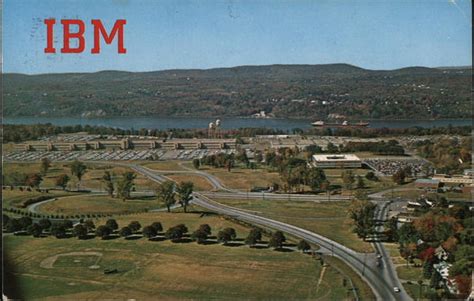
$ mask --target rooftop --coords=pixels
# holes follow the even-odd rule
[[[326,154],[322,155],[313,155],[313,160],[316,161],[320,162],[329,161],[341,161],[339,162],[348,161],[360,161],[359,157],[353,154]]]

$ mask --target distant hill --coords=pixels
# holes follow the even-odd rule
[[[346,64],[329,64],[325,65],[287,65],[245,66],[199,70],[170,70],[151,72],[102,71],[95,73],[74,73],[31,75],[17,74],[4,74],[4,116],[148,116],[152,115],[175,116],[248,116],[262,110],[276,117],[309,118],[326,118],[328,114],[341,114],[353,119],[462,118],[471,118],[470,98],[471,68],[436,68],[414,67],[386,71],[368,70]]]

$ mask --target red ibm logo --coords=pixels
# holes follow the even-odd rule
[[[81,53],[84,51],[86,42],[84,36],[85,28],[85,24],[82,20],[74,19],[62,19],[61,23],[63,27],[63,46],[60,51],[63,53]],[[111,44],[117,35],[118,41],[118,54],[126,54],[126,49],[124,46],[124,27],[126,23],[126,20],[117,20],[109,34],[102,24],[101,20],[92,20],[91,23],[94,29],[94,45],[90,52],[93,54],[99,54],[101,49],[101,36],[106,44]],[[47,46],[44,50],[45,53],[56,53],[56,49],[54,45],[54,28],[56,23],[56,19],[45,19],[44,22],[46,24],[47,32]],[[76,39],[78,42],[76,47],[71,47],[71,40]],[[78,28],[76,32],[71,32],[71,26],[75,26]]]

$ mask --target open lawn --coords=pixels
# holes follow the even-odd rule
[[[254,211],[254,213],[300,227],[309,230],[327,237],[357,251],[364,252],[371,252],[374,250],[369,243],[364,242],[353,233],[350,219],[347,215],[347,209],[350,203],[346,201],[318,202],[304,201],[251,200],[242,200],[220,199],[217,202],[225,204],[242,209]]]
[[[80,185],[81,189],[103,190],[105,186],[102,181],[102,177],[107,169],[114,176],[117,180],[125,171],[132,171],[125,167],[103,164],[93,164],[87,163],[87,171],[83,176]],[[79,183],[77,178],[72,175],[69,167],[70,163],[52,163],[47,173],[43,176],[43,180],[40,186],[50,188],[56,186],[55,182],[57,177],[62,174],[66,174],[71,178],[67,188],[72,190],[77,189]],[[5,163],[3,166],[4,170],[3,171],[6,176],[12,173],[16,172],[24,174],[35,173],[40,173],[40,163]],[[134,181],[137,190],[149,190],[150,182],[147,178],[137,173],[137,177]]]
[[[346,288],[342,287],[343,276],[330,267],[327,268],[319,286],[317,286],[321,271],[321,265],[309,256],[296,252],[278,252],[271,249],[258,249],[245,246],[223,246],[219,244],[198,245],[194,242],[188,243],[173,243],[169,241],[149,241],[144,238],[129,240],[122,238],[103,240],[96,238],[82,241],[76,238],[58,239],[51,237],[39,238],[12,236],[4,236],[4,249],[8,265],[5,270],[8,287],[16,285],[20,294],[11,297],[29,299],[57,300],[100,299],[190,299],[201,300],[218,299],[223,300],[266,299],[281,300],[298,299],[339,300],[350,299]],[[233,223],[213,214],[203,214],[199,213],[147,213],[120,217],[117,221],[121,227],[132,220],[137,220],[143,225],[159,220],[165,228],[181,223],[186,224],[191,231],[204,223],[210,224],[214,235],[220,229],[230,226],[236,228],[238,237],[244,237],[249,229]],[[117,269],[117,273],[104,274],[103,269]],[[97,226],[105,220],[95,221]],[[94,265],[100,266],[94,270]]]
[[[277,172],[271,172],[265,169],[255,169],[237,168],[233,168],[230,172],[223,168],[215,168],[204,166],[199,169],[219,178],[223,184],[225,186],[232,189],[245,190],[249,190],[255,187],[268,187],[275,183],[281,184],[280,177]]]
[[[54,201],[43,204],[38,207],[38,212],[45,214],[54,214],[69,215],[95,213],[110,214],[125,213],[138,212],[162,207],[162,204],[157,201],[155,197],[134,197],[131,199],[124,201],[118,198],[112,198],[106,195],[89,194],[85,195],[81,195],[62,197]]]
[[[145,162],[140,165],[142,165],[148,168],[156,170],[171,171],[180,170],[184,170],[184,168],[179,164],[184,162],[182,161],[176,161],[170,160],[168,161],[161,161]],[[192,167],[192,163],[186,166]]]
[[[10,190],[10,188],[2,190],[2,204],[4,208],[11,207],[20,208],[26,200],[31,199],[37,198],[43,196],[48,196],[52,198],[54,197],[69,196],[77,195],[77,193],[69,192],[65,192],[57,190],[51,190],[47,193],[43,192],[31,191],[21,191],[17,188]]]
[[[214,189],[214,188],[205,177],[197,175],[189,174],[167,174],[165,175],[178,183],[185,181],[193,182],[194,186],[194,190],[197,191],[210,191]]]
[[[400,266],[396,267],[397,273],[400,279],[409,280],[413,282],[417,282],[419,280],[423,278],[423,271],[422,267],[415,267],[411,265],[407,266]]]

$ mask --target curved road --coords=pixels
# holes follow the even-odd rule
[[[194,192],[193,203],[210,210],[241,220],[254,224],[277,229],[303,239],[320,246],[323,252],[331,254],[338,257],[344,261],[366,280],[374,292],[378,300],[411,300],[404,292],[397,293],[392,290],[396,286],[403,288],[400,284],[391,264],[382,269],[376,266],[376,259],[375,254],[370,254],[358,253],[338,243],[318,234],[292,225],[277,221],[253,214],[228,206],[213,201],[201,193]],[[128,166],[137,172],[142,174],[154,181],[159,182],[163,181],[164,177],[149,169],[138,165],[130,164]],[[384,260],[390,262],[389,257]],[[385,271],[385,269],[393,271]]]

